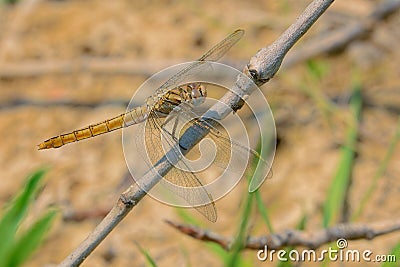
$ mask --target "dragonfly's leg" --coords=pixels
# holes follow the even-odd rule
[[[174,124],[172,130],[172,135],[175,141],[178,141],[177,135],[175,134],[177,134],[177,130],[179,117],[179,115],[180,117],[179,112],[174,121]]]
[[[174,140],[174,141],[178,143],[180,148],[184,150],[187,150],[187,148],[183,146],[182,145],[179,139],[179,133],[177,133],[179,124],[179,119],[183,117],[185,117],[178,111],[180,110],[176,110],[176,116],[172,116],[166,120],[167,123],[167,120],[171,120],[172,118],[174,119],[174,123],[172,129],[172,131],[171,135]]]
[[[164,125],[163,127],[164,129],[167,124],[168,124],[171,119],[174,119],[174,124],[172,130],[172,132],[170,132],[165,129],[168,132],[175,142],[178,142],[178,139],[175,134],[176,134],[177,125],[179,117],[179,113],[177,113],[178,115],[176,116],[168,116],[165,120],[163,124]]]

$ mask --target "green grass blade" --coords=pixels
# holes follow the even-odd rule
[[[262,201],[261,196],[259,190],[258,190],[256,191],[255,192],[255,196],[257,208],[260,213],[262,218],[266,225],[270,233],[273,233],[274,231],[272,224],[269,218],[268,211],[263,202]]]
[[[38,220],[18,238],[14,245],[10,251],[8,258],[4,261],[8,262],[7,266],[19,266],[29,258],[38,247],[41,243],[53,222],[57,213],[54,209],[43,216]]]
[[[230,267],[239,266],[243,266],[247,263],[242,259],[240,254],[245,244],[247,237],[248,224],[251,213],[253,202],[254,197],[259,195],[258,189],[246,195],[245,203],[241,217],[241,221],[237,233],[236,237],[232,244],[228,259],[225,265]],[[268,215],[263,204],[260,195],[258,201],[261,205],[261,210],[265,209],[260,213],[266,212],[264,214],[267,222],[269,222]],[[247,175],[247,180],[250,186],[253,179],[261,178],[259,177],[255,177],[252,172],[250,171]],[[252,158],[250,169],[256,170],[258,162],[258,158]],[[259,154],[261,148],[259,144],[257,151]],[[259,172],[260,175],[263,175],[263,172]],[[256,172],[254,175],[258,175]]]
[[[155,267],[157,267],[157,265],[155,261],[148,252],[148,251],[141,247],[140,244],[135,242],[136,245],[141,253],[145,256],[148,266]]]
[[[400,118],[399,116],[395,134],[391,140],[389,146],[383,159],[374,175],[370,185],[360,201],[360,204],[357,210],[352,217],[352,220],[354,220],[362,214],[368,201],[371,197],[374,191],[377,187],[378,180],[383,176],[391,159],[393,155],[398,142],[399,142],[400,138]]]
[[[229,258],[229,253],[218,244],[209,242],[207,244],[206,242],[207,249],[212,252],[212,253],[216,255],[224,262],[228,262]]]
[[[341,151],[341,157],[339,165],[329,190],[327,199],[324,205],[323,216],[323,226],[328,227],[339,218],[341,212],[346,199],[346,193],[347,193],[351,177],[353,164],[355,156],[355,151],[358,134],[358,123],[360,119],[362,102],[360,86],[355,86],[351,97],[350,106],[352,112],[353,122],[349,127],[346,137],[346,142]]]
[[[326,76],[329,71],[329,67],[328,64],[320,61],[312,60],[308,60],[306,63],[307,68],[308,72],[313,80],[317,82],[318,81],[319,81],[324,77]]]
[[[200,221],[193,216],[188,212],[186,208],[176,208],[176,211],[179,217],[187,224],[198,226],[202,225],[201,224]]]
[[[397,243],[395,246],[387,256],[392,255],[395,257],[391,260],[393,261],[387,261],[381,264],[383,265],[380,266],[385,267],[398,267],[398,258],[400,254],[400,243]]]
[[[253,176],[250,181],[249,192],[254,193],[257,208],[270,233],[274,232],[272,224],[269,218],[268,211],[266,207],[263,202],[259,189],[261,185],[259,181],[265,182],[264,179],[260,179],[266,174],[265,166],[258,168],[258,159],[254,158],[251,162],[251,169],[254,170]],[[258,145],[256,151],[260,155],[268,155],[273,148],[275,150],[276,143],[271,137],[276,135],[269,133],[270,129],[266,130],[263,130],[263,134],[260,136],[264,138],[259,140]]]
[[[243,212],[241,216],[241,223],[240,223],[237,235],[232,245],[231,252],[228,260],[226,266],[232,267],[237,266],[242,266],[238,264],[242,261],[240,254],[243,248],[246,241],[247,235],[248,222],[250,217],[252,206],[254,193],[249,193],[246,198],[244,207]]]
[[[298,223],[296,227],[297,230],[301,230],[301,231],[305,230],[308,219],[307,215],[303,215],[303,216]]]
[[[13,199],[3,215],[0,221],[0,235],[1,239],[0,246],[0,259],[4,259],[9,252],[13,245],[15,241],[15,234],[21,222],[25,217],[29,206],[32,201],[37,194],[39,183],[46,171],[44,170],[39,170],[28,177],[26,184],[23,189],[23,190],[18,196]]]
[[[307,72],[303,81],[297,87],[307,95],[314,103],[319,112],[323,117],[326,123],[331,130],[333,129],[333,125],[332,118],[337,108],[336,105],[331,102],[321,89],[322,85],[322,81],[329,71],[329,67],[326,63],[313,60],[309,60],[307,63]]]

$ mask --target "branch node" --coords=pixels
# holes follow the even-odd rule
[[[136,205],[137,204],[136,201],[123,193],[120,196],[120,200],[124,206],[131,207]]]

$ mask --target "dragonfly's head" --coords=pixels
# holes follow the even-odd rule
[[[189,95],[193,105],[196,106],[200,105],[200,104],[204,103],[205,99],[207,96],[207,91],[205,85],[201,83],[191,83],[187,85],[187,92]]]

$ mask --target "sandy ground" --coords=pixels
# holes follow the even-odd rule
[[[66,101],[90,104],[105,101],[129,101],[134,92],[148,76],[142,74],[155,72],[171,64],[194,59],[235,29],[244,28],[247,34],[222,61],[239,64],[247,61],[259,49],[274,40],[300,13],[309,1],[154,1],[25,1],[26,5],[2,6],[0,10],[0,63],[59,62],[77,63],[91,58],[130,61],[136,66],[144,66],[138,73],[95,73],[88,71],[59,74],[45,73],[32,77],[11,76],[0,78],[0,124],[1,128],[0,165],[2,176],[0,187],[0,202],[5,203],[19,190],[27,174],[40,167],[49,166],[45,187],[34,208],[34,214],[40,214],[49,205],[58,205],[61,213],[109,210],[118,198],[126,169],[121,140],[121,133],[117,132],[63,147],[59,150],[37,151],[35,145],[48,138],[119,114],[127,108],[121,104],[99,105],[95,107],[59,105],[54,106],[10,105],[14,100],[45,101]],[[357,208],[389,146],[396,129],[400,103],[399,52],[398,47],[400,15],[394,15],[390,20],[377,25],[370,38],[355,42],[345,51],[319,60],[328,66],[327,72],[321,81],[312,82],[304,63],[278,73],[272,81],[262,87],[276,117],[279,145],[273,167],[273,178],[267,181],[260,190],[276,231],[294,228],[304,215],[308,216],[307,230],[320,229],[322,225],[321,209],[340,156],[340,146],[344,141],[348,110],[346,104],[356,74],[362,85],[362,93],[369,100],[363,111],[349,203],[351,212]],[[86,260],[83,266],[144,266],[145,259],[136,246],[135,241],[149,251],[160,266],[221,266],[221,261],[203,243],[182,235],[165,223],[164,219],[181,221],[175,209],[146,197]],[[59,216],[46,241],[27,266],[43,266],[60,262],[76,247],[101,220],[101,216],[77,222],[66,222]],[[371,222],[394,219],[399,215],[398,194],[400,190],[400,151],[396,149],[384,175],[380,178],[364,212],[357,222]],[[337,1],[300,42],[305,42],[314,35],[356,21],[371,12],[377,2],[357,0],[347,5],[345,1]],[[204,227],[227,236],[234,234],[240,221],[240,209],[247,187],[242,181],[232,192],[216,203],[219,215],[217,223],[210,223],[195,212],[189,212],[203,223]],[[351,249],[370,249],[377,254],[386,254],[398,241],[400,234],[395,233],[369,241],[350,241]],[[339,103],[329,124],[315,101],[304,93],[303,87],[316,88],[328,98]],[[267,234],[267,230],[258,213],[254,212],[250,219],[253,235]],[[257,266],[257,259],[254,250],[244,253],[245,259]]]

